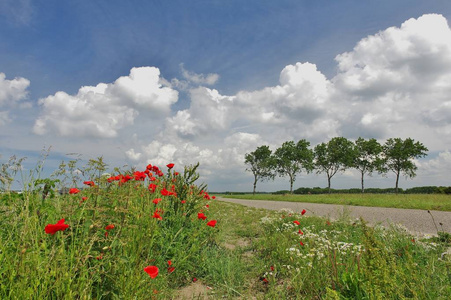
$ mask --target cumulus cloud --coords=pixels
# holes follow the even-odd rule
[[[11,106],[16,103],[22,100],[27,98],[28,93],[27,89],[31,82],[27,79],[19,77],[12,80],[6,79],[6,75],[4,73],[0,73],[0,107],[5,106]]]
[[[101,83],[96,86],[87,86],[80,88],[76,95],[69,95],[64,92],[58,92],[54,95],[39,100],[39,104],[42,108],[41,114],[35,123],[33,131],[37,134],[55,133],[62,136],[99,137],[115,137],[120,129],[133,124],[136,117],[140,114],[148,114],[157,119],[165,118],[170,112],[170,106],[178,100],[178,92],[161,84],[159,68],[151,67],[132,68],[128,76],[120,77],[113,83],[109,84]]]

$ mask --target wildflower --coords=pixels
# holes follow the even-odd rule
[[[273,272],[275,270],[274,266],[270,266],[271,271]]]
[[[135,171],[134,174],[134,180],[137,181],[144,181],[146,177],[146,173],[138,171]]]
[[[159,271],[158,267],[154,266],[148,266],[144,268],[144,271],[153,279],[157,277]]]
[[[301,213],[301,215],[303,215],[307,212],[306,211],[304,208]]]
[[[208,218],[202,213],[198,213],[198,219],[206,220],[204,219]]]
[[[156,198],[152,201],[154,204],[158,204],[162,199],[160,198]]]
[[[103,257],[103,253],[99,253],[101,254],[95,258],[98,260],[101,260]]]
[[[331,222],[327,220],[326,223],[329,227],[331,224]]]
[[[157,187],[157,185],[152,183],[153,184],[149,184],[148,188],[150,192],[151,191],[153,193],[154,193]]]
[[[88,198],[89,197],[84,196],[86,197],[82,197],[82,200],[79,202],[81,203],[85,202]]]
[[[48,224],[45,228],[45,232],[48,234],[54,235],[57,231],[62,231],[66,230],[69,226],[70,225],[64,224],[65,220],[66,219],[61,219],[55,224]]]
[[[174,176],[178,176],[179,174],[179,172],[174,172]]]
[[[300,222],[296,220],[292,222],[295,223],[293,224],[300,225]]]
[[[301,235],[305,234],[299,229],[298,233]]]
[[[160,214],[162,212],[159,210],[157,210],[153,213],[155,214],[151,217],[161,220],[162,220],[162,218]]]
[[[107,231],[112,229],[115,228],[114,224],[110,224],[106,226],[105,229],[106,231],[107,229]]]
[[[210,197],[214,200],[215,198],[216,200],[216,196],[215,196]]]
[[[69,190],[69,194],[76,194],[80,192],[80,190],[76,188],[72,188]]]
[[[216,226],[217,221],[216,220],[212,220],[208,222],[207,225],[207,226],[214,227]]]
[[[152,169],[152,165],[150,164],[148,164],[146,168],[147,170],[151,170]]]
[[[166,196],[175,195],[176,197],[176,193],[174,192],[168,191],[168,190],[164,188],[160,191],[161,195]]]
[[[209,204],[205,205],[205,208],[209,209],[209,205],[207,205]]]
[[[194,282],[198,281],[197,280],[196,276],[195,278],[194,276],[192,280],[194,281],[192,282]]]
[[[175,267],[170,266],[172,265],[172,264],[171,260],[168,260],[168,264],[169,268],[168,266],[168,272],[171,273],[175,270]]]
[[[92,181],[84,181],[83,184],[93,187],[91,186],[95,186],[95,183]]]
[[[300,242],[300,245],[303,246],[304,246],[304,244],[301,240]]]
[[[186,203],[186,200],[182,200],[181,202],[182,204]]]
[[[173,165],[175,164],[171,163],[166,166],[170,169],[171,169],[175,166]]]
[[[152,176],[148,179],[151,181],[155,181],[156,179],[156,177]]]

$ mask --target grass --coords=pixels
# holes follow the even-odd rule
[[[299,202],[316,203],[363,206],[402,208],[446,211],[451,211],[451,195],[433,194],[348,194],[331,194],[309,195],[292,195],[288,194],[284,195],[262,194],[243,194],[239,195],[221,195],[222,197],[229,198],[233,198],[253,200],[267,200],[278,201]]]
[[[359,222],[351,221],[344,215],[336,221],[285,211],[268,211],[215,200],[206,192],[205,188],[194,184],[196,177],[195,166],[180,174],[170,169],[154,179],[141,173],[125,172],[109,178],[91,178],[95,183],[71,194],[48,193],[47,197],[33,188],[20,195],[6,192],[0,198],[0,299],[197,299],[206,296],[216,299],[451,299],[451,256],[442,254],[451,246],[450,234],[427,240],[417,240],[400,228],[368,227],[363,220]],[[45,231],[62,218],[69,227],[54,226],[54,235]],[[160,271],[152,277],[143,270],[147,267],[157,267]],[[211,220],[217,220],[216,226],[207,226]],[[207,218],[202,220],[202,212]]]

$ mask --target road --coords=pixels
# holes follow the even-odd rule
[[[336,219],[344,213],[349,214],[350,218],[362,218],[372,225],[379,224],[386,226],[390,224],[400,224],[404,226],[413,234],[418,236],[433,235],[437,235],[437,230],[451,233],[451,212],[437,211],[432,211],[413,209],[405,209],[357,206],[296,202],[271,201],[265,200],[247,200],[218,197],[217,200],[235,203],[247,206],[273,210],[278,210],[284,208],[288,208],[296,212],[300,212],[304,209],[307,209],[307,214],[326,217]],[[433,220],[435,220],[436,227]]]

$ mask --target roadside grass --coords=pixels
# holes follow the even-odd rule
[[[303,195],[287,194],[283,195],[265,194],[244,194],[230,195],[222,194],[219,196],[226,198],[232,198],[252,200],[266,200],[277,201],[300,202],[314,203],[333,204],[345,205],[368,206],[377,207],[400,208],[446,211],[451,211],[451,195],[433,194],[364,194],[331,194],[309,195]]]
[[[399,227],[368,227],[364,221],[351,220],[344,214],[334,221],[323,218],[299,214],[287,210],[275,211],[263,210],[215,200],[202,185],[195,185],[197,166],[186,167],[180,175],[170,164],[165,174],[155,166],[148,165],[145,171],[120,171],[116,176],[102,177],[100,167],[94,170],[100,175],[86,180],[84,188],[69,190],[69,194],[61,195],[44,187],[40,190],[30,184],[23,194],[7,192],[0,194],[0,299],[299,299],[451,299],[451,259],[445,252],[451,246],[450,235],[444,235],[438,238],[418,240]],[[55,181],[50,179],[42,182],[50,184]],[[319,198],[315,196],[301,196],[301,198]]]

